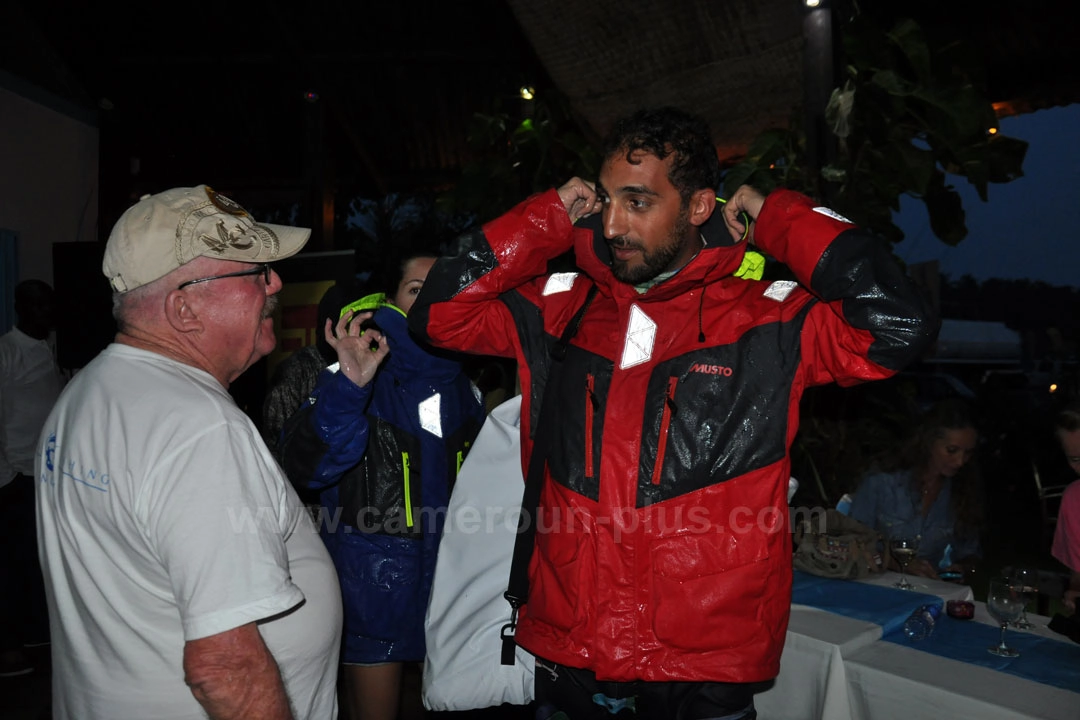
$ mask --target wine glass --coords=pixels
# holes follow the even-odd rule
[[[1016,650],[1007,646],[1005,642],[1005,633],[1009,624],[1018,620],[1023,612],[1025,602],[1019,586],[1004,577],[990,580],[986,606],[988,611],[1000,625],[1001,631],[999,644],[988,648],[989,653],[1003,657],[1017,657],[1021,654]]]
[[[919,540],[918,536],[897,536],[890,539],[890,549],[891,553],[897,560],[901,569],[901,579],[894,586],[901,589],[909,590],[914,589],[914,585],[909,582],[906,577],[906,569],[908,565],[915,556],[918,548]]]
[[[1028,620],[1026,613],[1028,604],[1037,598],[1038,590],[1038,570],[1031,568],[1014,568],[1009,576],[1009,580],[1016,586],[1024,601],[1023,609],[1020,618],[1011,624],[1015,629],[1030,629],[1036,626]]]

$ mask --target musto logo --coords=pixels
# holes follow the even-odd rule
[[[709,365],[696,363],[690,368],[690,372],[703,373],[703,374],[718,375],[728,377],[732,376],[733,372],[732,368],[720,365]]]

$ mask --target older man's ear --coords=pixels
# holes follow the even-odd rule
[[[196,310],[185,293],[177,290],[169,293],[165,299],[164,314],[171,327],[176,331],[182,333],[198,332],[202,330],[204,326],[203,322]]]

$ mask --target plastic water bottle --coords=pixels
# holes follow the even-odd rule
[[[936,604],[927,604],[916,609],[905,622],[903,627],[905,635],[913,640],[921,640],[929,636],[933,631],[935,624],[941,613],[941,607]]]
[[[952,550],[951,543],[946,545],[941,558],[938,564],[939,570],[947,570],[952,564]]]

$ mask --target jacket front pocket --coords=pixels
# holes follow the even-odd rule
[[[569,631],[582,623],[583,588],[587,587],[579,544],[588,541],[588,533],[581,531],[572,531],[565,527],[559,527],[558,518],[552,518],[550,532],[538,527],[536,554],[537,558],[532,576],[527,607],[527,613],[530,618],[563,631]]]
[[[654,542],[650,550],[652,571],[653,630],[658,640],[668,646],[688,651],[707,651],[744,646],[755,642],[764,629],[761,618],[761,603],[767,592],[769,554],[766,537],[756,531],[738,535],[727,532],[718,532],[665,538]]]

